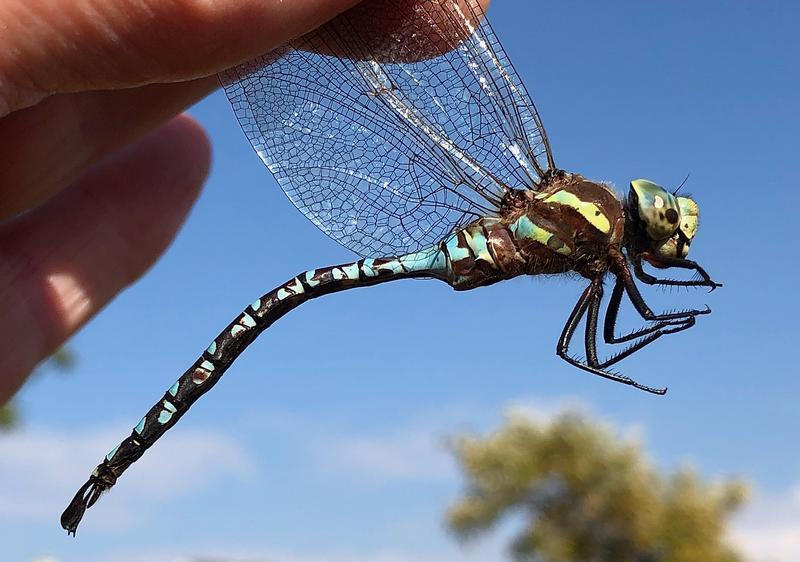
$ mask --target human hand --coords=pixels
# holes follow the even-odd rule
[[[5,24],[0,41],[0,218],[0,275],[0,405],[8,399],[36,366],[119,292],[144,273],[169,244],[187,214],[207,174],[210,158],[209,144],[200,126],[186,115],[174,116],[218,86],[215,73],[289,41],[355,4],[357,0],[240,0],[236,1],[172,0],[0,0],[0,20]]]

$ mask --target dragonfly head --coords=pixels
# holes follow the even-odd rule
[[[697,203],[689,197],[678,197],[651,181],[643,179],[639,179],[631,181],[627,206],[632,219],[641,235],[646,237],[647,244],[661,256],[682,258],[687,257],[692,240],[697,232],[699,209]]]

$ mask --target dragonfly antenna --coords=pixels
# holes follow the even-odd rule
[[[674,190],[673,195],[677,196],[678,193],[688,180],[691,174],[691,172],[689,172],[679,186]]]

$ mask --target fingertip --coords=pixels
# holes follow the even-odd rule
[[[0,21],[26,23],[4,27],[0,39],[0,116],[37,103],[49,95],[90,90],[124,89],[147,84],[181,81],[207,76],[273,49],[315,28],[355,4],[359,0],[240,0],[236,2],[217,2],[210,0],[186,0],[167,2],[132,0],[89,0],[66,2],[62,0],[4,0],[0,5]]]
[[[191,174],[190,179],[201,184],[207,178],[210,168],[212,149],[210,138],[202,125],[193,116],[185,112],[176,116],[152,133],[153,139],[145,138],[143,142],[152,142],[171,147],[170,153],[181,158],[185,164],[191,164],[188,170]]]
[[[84,188],[88,196],[104,198],[121,237],[135,241],[126,257],[129,269],[128,282],[134,281],[148,269],[173,240],[195,202],[210,171],[212,149],[209,137],[201,125],[191,116],[185,113],[176,117],[103,163],[87,177]],[[109,177],[125,177],[125,181],[110,193]]]
[[[22,384],[35,365],[63,344],[65,340],[120,292],[146,272],[171,243],[194,203],[209,171],[211,156],[210,142],[202,127],[189,115],[180,115],[125,149],[118,152],[85,174],[66,190],[43,205],[0,227],[0,247],[4,250],[0,264],[0,330],[9,349],[16,349],[15,353],[0,355],[0,403]]]

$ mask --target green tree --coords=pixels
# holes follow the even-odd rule
[[[466,494],[449,509],[447,525],[461,540],[489,531],[504,515],[520,511],[525,519],[524,527],[510,545],[514,560],[545,562],[737,562],[744,560],[725,540],[726,521],[746,500],[746,487],[740,481],[726,481],[715,484],[705,483],[692,469],[682,469],[670,474],[662,474],[648,461],[640,445],[631,439],[619,439],[611,428],[593,423],[579,413],[566,413],[549,423],[537,423],[525,418],[512,416],[505,427],[484,439],[464,435],[455,441],[456,454],[467,480]]]
[[[6,430],[14,426],[17,420],[16,413],[15,409],[9,404],[0,407],[0,430]]]
[[[75,359],[74,355],[68,348],[61,348],[39,367],[42,370],[52,367],[61,370],[66,370],[70,368],[74,365]],[[12,401],[10,403],[0,406],[0,431],[8,430],[14,427],[18,423],[19,417],[18,411]]]

